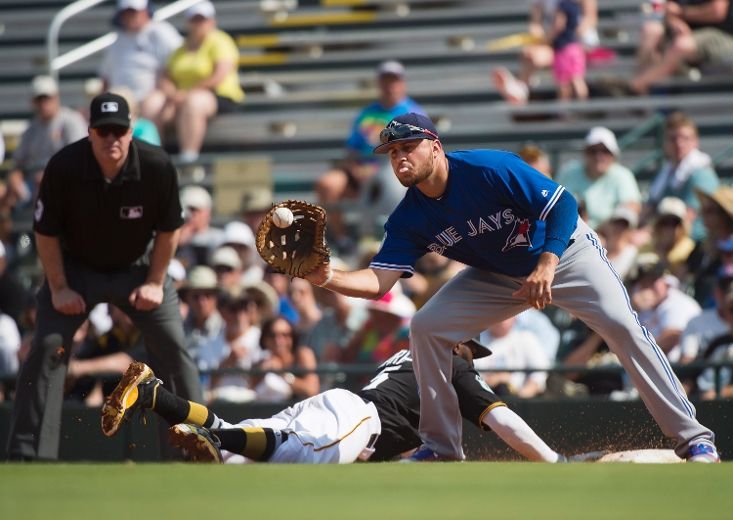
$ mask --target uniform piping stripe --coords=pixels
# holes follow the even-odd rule
[[[314,446],[314,451],[317,452],[330,448],[338,444],[342,441],[347,438],[355,432],[360,427],[367,421],[371,419],[371,416],[367,416],[359,421],[356,426],[342,437],[328,444],[322,446],[316,447],[314,443],[310,442],[303,442],[301,439],[302,446]],[[292,433],[300,440],[296,432]]]
[[[542,211],[539,217],[539,220],[545,220],[548,213],[554,206],[561,195],[566,189],[562,186],[558,186],[558,187]]]
[[[408,265],[392,264],[377,262],[371,262],[369,266],[373,268],[389,270],[402,271],[407,271],[411,273],[415,272],[413,267]]]
[[[624,287],[624,293],[627,306],[637,324],[641,329],[644,336],[647,341],[651,346],[653,351],[658,359],[664,370],[672,387],[686,411],[689,417],[694,418],[694,413],[689,402],[681,392],[676,383],[676,380],[667,358],[656,343],[646,327],[641,324],[638,318],[638,314],[633,310],[628,294]],[[591,233],[585,235],[588,238],[599,253],[602,259],[610,269],[619,284],[623,287],[623,283],[620,277],[607,258],[603,249]]]
[[[483,421],[485,417],[489,412],[498,407],[507,406],[506,403],[500,401],[491,404],[481,413],[479,417],[478,426],[483,430],[489,430],[490,428],[486,425],[485,425]]]

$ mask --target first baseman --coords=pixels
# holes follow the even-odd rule
[[[696,420],[694,410],[665,356],[649,332],[639,324],[622,281],[609,263],[597,235],[579,218],[576,200],[561,186],[530,167],[513,153],[491,150],[445,152],[431,119],[415,113],[394,118],[381,133],[381,144],[374,152],[388,154],[396,178],[409,190],[386,222],[383,244],[367,269],[350,272],[334,270],[327,264],[305,277],[313,283],[353,297],[377,298],[386,293],[401,277],[411,277],[417,259],[431,250],[469,266],[444,285],[412,318],[410,330],[413,359],[422,398],[420,432],[424,446],[413,456],[415,460],[463,460],[462,427],[457,395],[450,381],[452,361],[451,346],[477,335],[490,325],[533,307],[541,309],[551,302],[571,313],[599,333],[618,357],[638,389],[641,397],[664,433],[676,440],[676,454],[692,461],[719,462],[713,433]]]

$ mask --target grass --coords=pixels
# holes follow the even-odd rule
[[[350,520],[488,518],[497,519],[564,519],[575,518],[602,519],[729,519],[733,508],[733,463],[712,465],[694,464],[645,465],[629,464],[578,464],[564,465],[472,462],[433,464],[358,464],[342,466],[275,465],[213,466],[182,464],[0,464],[0,518],[106,519],[148,520],[155,519],[209,518],[318,519],[343,518]]]

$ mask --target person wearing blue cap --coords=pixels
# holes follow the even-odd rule
[[[345,156],[338,166],[323,173],[317,181],[315,188],[319,204],[332,208],[329,217],[329,236],[335,249],[342,254],[351,254],[355,245],[346,224],[346,218],[335,208],[345,200],[352,200],[354,205],[359,208],[361,231],[370,235],[383,224],[385,218],[392,211],[404,194],[404,189],[394,178],[388,164],[372,153],[373,148],[379,144],[379,134],[383,127],[396,116],[412,112],[425,113],[424,109],[408,95],[408,87],[405,68],[399,61],[390,60],[380,63],[375,72],[378,91],[378,98],[363,108],[352,121],[350,131],[345,144]]]
[[[407,189],[406,195],[388,218],[381,247],[367,268],[352,272],[334,270],[327,263],[305,277],[312,283],[347,295],[373,299],[383,296],[400,278],[413,275],[415,262],[431,250],[468,266],[453,277],[412,317],[410,328],[411,348],[421,395],[420,434],[424,445],[412,456],[413,461],[463,460],[462,425],[457,396],[450,383],[452,345],[477,335],[491,325],[533,307],[540,310],[553,303],[576,316],[600,334],[628,372],[644,402],[664,433],[676,440],[676,454],[693,462],[719,462],[713,433],[696,420],[695,411],[659,345],[637,319],[625,287],[607,259],[597,234],[579,217],[576,200],[565,188],[529,166],[513,153],[494,150],[471,150],[446,153],[434,123],[424,115],[412,113],[394,118],[380,133],[380,143],[374,153],[387,154],[396,177]]]

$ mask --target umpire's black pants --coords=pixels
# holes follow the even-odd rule
[[[200,401],[202,397],[197,368],[186,349],[177,293],[170,278],[165,281],[163,304],[151,311],[139,311],[131,306],[128,299],[133,290],[144,283],[148,272],[148,265],[134,265],[124,272],[100,273],[65,258],[65,269],[68,285],[85,299],[87,313],[72,316],[59,313],[53,307],[49,288],[46,281],[37,295],[37,323],[30,351],[19,372],[7,451],[10,459],[40,460],[54,460],[58,458],[64,385],[73,336],[96,304],[106,302],[113,304],[126,313],[143,333],[151,367],[170,391],[189,400]]]

